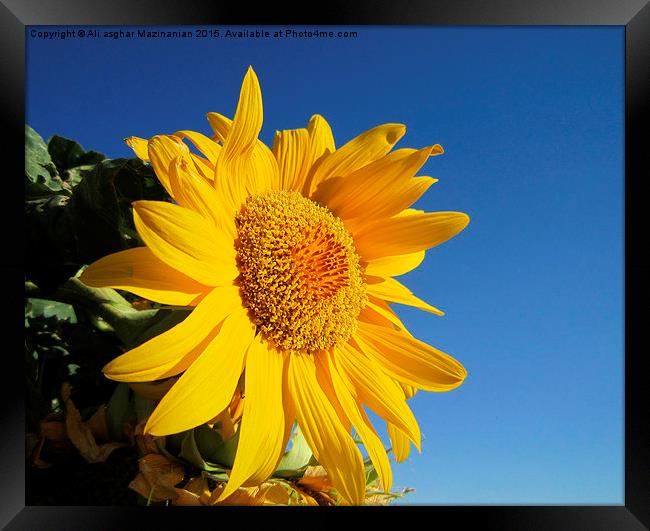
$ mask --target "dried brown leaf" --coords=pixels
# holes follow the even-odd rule
[[[107,418],[107,405],[102,404],[86,423],[91,432],[96,439],[107,441],[109,440]]]
[[[140,455],[143,455],[160,453],[157,441],[164,447],[165,438],[153,436],[149,434],[144,434],[144,429],[147,419],[145,419],[136,425],[133,434],[134,441]]]
[[[289,492],[287,488],[278,483],[268,482],[261,486],[258,496],[261,496],[263,501],[264,505],[287,505],[289,501]]]
[[[195,494],[184,489],[179,489],[175,489],[176,495],[172,500],[172,505],[185,506],[200,506],[205,504],[201,497]]]
[[[173,463],[164,456],[159,454],[149,454],[141,458],[139,462],[140,472],[129,486],[134,490],[143,496],[154,501],[175,500],[182,494],[174,486],[182,481],[184,474],[184,470],[182,466]]]
[[[66,414],[65,417],[65,426],[68,437],[78,450],[83,458],[90,463],[105,462],[113,450],[120,447],[125,446],[123,443],[113,442],[101,445],[97,445],[94,437],[89,427],[81,420],[81,416],[79,411],[75,406],[70,396],[71,389],[67,382],[63,384],[61,394],[64,402]]]
[[[308,466],[305,471],[303,477],[298,482],[298,484],[305,487],[310,490],[323,492],[324,491],[328,491],[333,489],[333,485],[324,467],[319,465],[315,466]]]
[[[129,483],[129,488],[135,491],[142,496],[153,501],[164,501],[165,498],[159,499],[154,499],[154,492],[152,492],[152,486],[140,471],[133,480]]]
[[[177,496],[172,502],[174,505],[187,506],[208,505],[211,494],[208,485],[207,479],[202,475],[190,479],[184,487],[175,489]]]
[[[190,479],[184,487],[184,489],[198,496],[202,497],[207,495],[208,499],[205,501],[209,501],[210,492],[207,479],[202,475]]]
[[[259,486],[253,487],[242,487],[236,490],[234,493],[224,500],[217,502],[218,498],[225,488],[225,484],[221,484],[213,491],[209,501],[209,505],[221,505],[232,506],[236,505],[247,506],[276,505],[284,505],[288,504],[289,498],[289,493],[287,489],[278,483],[268,482]]]
[[[54,421],[43,421],[40,425],[41,436],[48,440],[55,441],[62,441],[66,439],[66,427],[64,422]]]
[[[45,439],[41,437],[31,454],[30,459],[32,466],[42,469],[48,468],[52,466],[52,463],[47,462],[42,460],[40,456],[43,446]]]
[[[158,453],[154,453],[143,456],[139,462],[140,470],[150,481],[157,482],[171,486],[175,485],[182,481],[184,476],[184,470],[182,466],[172,462],[166,457]]]

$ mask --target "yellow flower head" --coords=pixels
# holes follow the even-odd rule
[[[420,448],[420,429],[406,401],[416,390],[447,391],[460,385],[467,373],[454,358],[412,337],[388,304],[401,303],[442,315],[440,311],[419,299],[394,278],[419,266],[426,250],[451,238],[468,225],[468,215],[456,212],[425,212],[409,208],[436,180],[416,174],[429,157],[443,152],[440,146],[390,151],[406,130],[402,124],[385,124],[374,127],[337,149],[326,119],[315,114],[306,128],[276,132],[272,151],[258,139],[263,117],[261,92],[256,74],[250,68],[244,79],[234,119],[208,112],[213,137],[186,130],[145,140],[134,136],[125,140],[141,159],[148,160],[175,203],[142,200],[134,203],[135,227],[146,246],[109,255],[88,267],[80,279],[90,286],[123,289],[159,303],[195,307],[182,323],[118,357],[103,369],[107,377],[117,381],[146,382],[183,374],[159,402],[144,431],[156,435],[174,434],[211,421],[229,405],[243,371],[245,396],[238,449],[229,480],[219,499],[224,499],[243,485],[261,485],[275,470],[295,422],[344,501],[357,505],[364,500],[365,479],[362,455],[351,435],[352,427],[360,437],[386,491],[391,489],[392,474],[385,448],[362,407],[367,406],[385,420],[397,462],[407,458],[411,441]],[[191,142],[203,156],[191,152],[185,141]]]

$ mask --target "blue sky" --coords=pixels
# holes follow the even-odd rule
[[[396,308],[415,336],[455,356],[470,373],[463,386],[449,393],[420,393],[410,401],[423,432],[423,452],[394,467],[394,486],[416,488],[403,502],[417,504],[623,504],[623,191],[624,31],[622,27],[426,28],[356,27],[357,38],[225,39],[42,39],[27,37],[27,122],[46,139],[57,133],[114,158],[133,156],[121,139],[131,135],[146,137],[186,128],[208,133],[207,110],[232,115],[245,69],[251,64],[260,78],[266,112],[261,138],[270,144],[275,130],[303,127],[313,113],[320,113],[332,124],[337,146],[378,123],[397,122],[408,125],[402,148],[442,143],[447,153],[431,160],[420,173],[440,179],[416,205],[421,209],[466,211],[473,219],[465,232],[429,252],[419,269],[399,278],[418,295],[447,313],[443,318],[401,306]]]

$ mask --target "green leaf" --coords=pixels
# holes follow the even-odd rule
[[[90,165],[84,165],[72,168],[64,171],[62,175],[62,179],[71,186],[73,187],[79,184],[86,175],[94,170],[95,165],[94,164]]]
[[[156,406],[156,400],[151,399],[143,397],[137,393],[133,393],[133,409],[136,417],[136,421],[139,423],[152,413]]]
[[[364,462],[366,478],[366,487],[378,479],[378,474],[375,468],[370,459],[366,459]]]
[[[137,310],[131,307],[120,306],[115,304],[108,304],[103,307],[97,315],[106,321],[127,348],[133,348],[141,343],[138,339],[150,326],[158,320],[158,312],[161,310]]]
[[[191,313],[191,309],[178,308],[178,309],[139,310],[142,312],[155,312],[146,322],[141,320],[139,329],[134,332],[134,339],[130,342],[135,345],[139,345],[152,338],[168,330],[181,322]],[[132,313],[130,317],[135,317]]]
[[[131,400],[131,391],[127,383],[118,383],[114,392],[108,404],[107,415],[107,422],[110,439],[114,441],[126,441],[126,436],[124,432],[124,426],[130,417],[134,415],[133,404]]]
[[[26,317],[30,318],[42,316],[46,318],[53,317],[60,321],[67,321],[71,323],[77,323],[77,318],[73,306],[65,303],[49,300],[37,298],[28,298],[26,302]]]
[[[79,281],[77,280],[68,281],[70,286],[74,285],[76,289],[80,289],[87,290],[92,293],[92,299],[117,306],[123,306],[127,308],[132,308],[132,307],[128,300],[114,289],[110,288],[98,288],[87,286]]]
[[[132,209],[132,202],[138,200],[169,200],[169,196],[156,179],[152,168],[138,159],[106,159],[94,165],[76,167],[69,171],[70,183],[61,181],[65,185],[57,194],[48,189],[48,194],[27,194],[26,211],[26,267],[28,277],[43,289],[53,289],[62,283],[83,265],[91,263],[109,254],[143,245],[134,227]],[[43,157],[50,157],[41,140],[40,152]],[[56,171],[50,161],[51,168]]]
[[[146,185],[146,178],[154,177],[153,170],[138,159],[107,159],[95,165],[92,170],[85,173],[82,180],[75,188],[66,213],[70,218],[74,227],[79,259],[89,263],[107,254],[142,244],[133,225],[132,201],[146,199],[155,200],[164,200],[169,197],[157,181],[151,180],[151,186]]]
[[[170,452],[169,443],[170,437],[174,436],[169,436],[165,438],[165,440],[163,444],[160,439],[154,439],[154,443],[159,452],[163,455],[169,459],[174,463],[183,464],[183,461],[177,456]],[[179,443],[179,449],[180,447],[180,441]]]
[[[182,321],[188,316],[191,310],[176,310],[160,309],[138,310],[129,305],[127,306],[115,304],[103,304],[97,313],[113,330],[127,348],[133,348],[166,331]]]
[[[83,263],[75,259],[76,251],[76,242],[73,227],[69,218],[66,214],[70,198],[66,195],[60,194],[54,194],[47,198],[25,202],[26,235],[26,277],[33,281],[44,291],[51,291],[75,273]]]
[[[66,192],[70,189],[61,179],[58,174],[57,170],[51,159],[46,146],[41,136],[26,124],[25,129],[25,185],[26,195],[28,199],[46,196],[55,193],[64,191]]]
[[[187,432],[179,432],[181,433],[171,434],[165,437],[165,441],[164,446],[171,454],[178,457],[180,453],[182,443],[185,437]]]
[[[225,468],[205,460],[197,444],[195,437],[195,428],[187,432],[183,439],[179,456],[192,464],[198,468],[206,471],[220,473],[225,472]]]
[[[73,194],[65,214],[71,219],[78,244],[77,249],[80,260],[89,263],[107,254],[125,249],[127,246],[120,232],[121,226],[129,222],[126,218],[127,213],[122,207],[114,182],[116,177],[129,163],[128,159],[105,160],[96,165],[93,170],[85,175],[83,179],[74,189]]]
[[[86,151],[75,141],[57,135],[53,135],[48,142],[47,149],[51,158],[59,173],[63,176],[64,172],[73,168],[86,165],[93,165],[105,159],[105,155],[94,151]]]
[[[219,448],[224,444],[224,442],[219,433],[215,430],[211,428],[206,424],[196,427],[192,430],[195,442],[196,442],[197,448],[201,455],[208,459],[213,460],[213,456],[217,453]]]
[[[301,477],[304,470],[310,463],[313,456],[312,452],[299,427],[296,425],[293,433],[290,439],[292,443],[291,449],[284,455],[273,475],[281,477]]]
[[[227,473],[225,472],[220,473],[212,472],[204,472],[205,476],[212,479],[216,481],[225,482],[223,481],[228,481],[229,477]]]
[[[109,288],[96,288],[85,285],[77,277],[71,278],[49,296],[55,299],[76,304],[92,316],[99,317],[110,326],[125,346],[131,348],[142,342],[142,337],[146,338],[152,327],[155,328],[151,337],[165,330],[188,315],[188,312],[182,310],[179,316],[172,316],[173,310],[137,310],[123,297],[116,290]],[[38,291],[38,287],[28,281],[25,289]]]
[[[235,458],[240,433],[239,429],[231,438],[223,441],[218,432],[206,425],[195,428],[195,436],[203,455],[206,455],[209,460],[227,468],[232,468]]]

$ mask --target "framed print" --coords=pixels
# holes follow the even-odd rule
[[[118,529],[145,525],[180,526],[211,521],[219,509],[238,519],[256,519],[285,506],[327,506],[327,517],[349,518],[345,511],[381,511],[371,517],[414,518],[495,529],[647,529],[650,525],[647,399],[641,338],[648,288],[643,209],[648,161],[642,132],[648,129],[650,7],[645,0],[618,2],[410,2],[408,9],[388,2],[329,3],[317,17],[297,10],[289,16],[193,1],[95,4],[2,1],[2,105],[8,120],[8,161],[24,160],[25,184],[20,191],[14,167],[6,173],[4,277],[12,288],[3,323],[7,340],[1,456],[4,501],[0,519],[7,529]],[[19,360],[17,304],[23,282],[25,356]],[[22,215],[22,236],[14,227]]]

